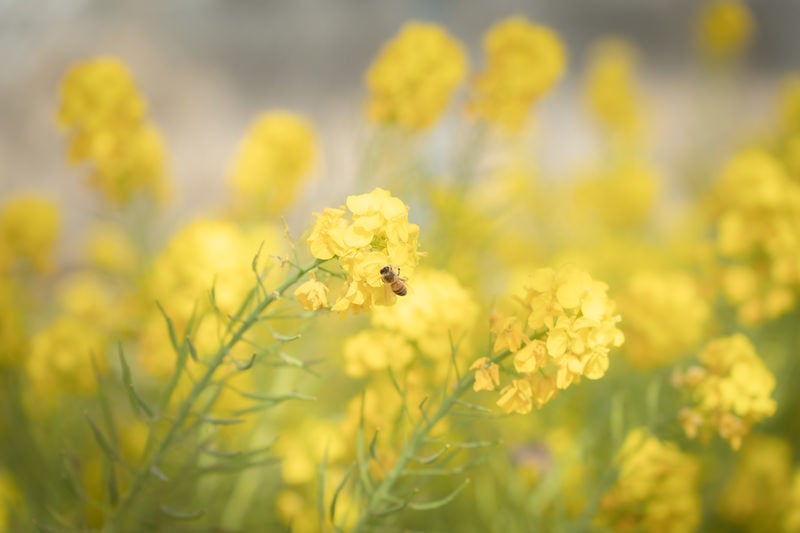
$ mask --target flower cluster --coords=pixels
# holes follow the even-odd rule
[[[388,265],[403,277],[412,275],[421,255],[418,249],[419,226],[408,222],[408,206],[385,189],[377,188],[369,193],[351,196],[346,199],[346,207],[327,208],[319,215],[307,242],[314,257],[321,260],[337,259],[346,276],[344,292],[331,307],[332,311],[340,312],[369,310],[373,305],[392,305],[396,300],[396,296],[382,278],[381,269]],[[315,286],[306,286],[300,294],[305,294]]]
[[[681,409],[679,416],[688,437],[694,438],[699,436],[704,439],[709,438],[711,431],[716,430],[722,438],[727,439],[734,450],[739,448],[743,438],[755,423],[774,414],[776,410],[776,402],[770,397],[775,387],[775,377],[759,357],[750,341],[740,333],[716,339],[708,343],[699,356],[701,366],[693,366],[682,372],[677,370],[673,377],[673,384],[689,392],[692,406]]]
[[[249,212],[264,213],[275,216],[282,214],[295,198],[302,180],[306,176],[314,161],[317,149],[315,136],[312,126],[303,118],[288,112],[269,112],[258,117],[251,126],[246,136],[242,141],[229,178],[233,185],[236,196],[236,204]]]
[[[164,157],[161,136],[146,120],[146,106],[124,64],[114,58],[102,57],[73,67],[66,75],[61,86],[61,105],[58,116],[59,124],[70,132],[69,160],[76,162],[91,162],[93,172],[89,182],[115,204],[125,205],[138,193],[142,192],[157,200],[163,199],[168,191],[168,183],[164,168]]]
[[[697,19],[697,39],[701,49],[710,60],[722,62],[735,59],[741,55],[748,45],[751,39],[753,31],[753,24],[751,15],[746,5],[738,0],[715,0],[706,4],[701,10]]]
[[[12,271],[19,262],[28,264],[38,271],[45,272],[52,269],[52,256],[55,242],[60,230],[61,214],[57,205],[47,198],[37,195],[19,195],[7,202],[0,210],[0,274]]]
[[[564,48],[558,36],[548,28],[533,24],[521,17],[512,17],[493,26],[484,37],[484,48],[486,56],[486,68],[475,78],[470,110],[477,116],[491,123],[497,124],[509,130],[518,130],[525,122],[532,105],[561,78],[565,68],[566,61]]]
[[[495,334],[494,352],[508,350],[513,356],[513,365],[518,377],[500,391],[500,398],[497,403],[506,412],[528,413],[534,403],[540,408],[555,396],[556,392],[579,382],[582,376],[595,380],[604,376],[609,364],[608,355],[611,347],[619,347],[625,338],[616,325],[621,318],[616,314],[614,302],[607,297],[607,284],[592,279],[586,272],[573,267],[565,267],[557,271],[549,268],[539,269],[532,275],[525,294],[521,298],[526,316],[522,317],[494,314],[491,332]],[[496,364],[484,357],[474,362],[471,368],[476,371],[474,390],[494,390],[499,384],[499,372]],[[526,334],[525,329],[531,330],[533,335]]]
[[[467,61],[460,43],[439,26],[432,24],[413,22],[405,25],[394,39],[388,42],[374,60],[366,75],[366,81],[370,94],[367,112],[370,119],[379,124],[396,125],[411,131],[423,130],[434,123],[446,107],[456,87],[466,77]]]
[[[589,109],[600,125],[607,129],[611,134],[631,138],[640,132],[643,120],[642,98],[636,83],[634,70],[636,66],[637,54],[632,45],[620,39],[606,39],[593,47],[591,61],[586,73],[585,88],[585,99]]]
[[[626,337],[625,352],[626,358],[635,368],[646,369],[668,365],[695,349],[705,333],[710,314],[709,306],[700,295],[697,284],[690,276],[683,274],[659,275],[642,272],[631,277],[626,286],[617,296],[620,312],[627,318],[622,328]]]
[[[782,315],[795,307],[800,280],[800,184],[790,178],[779,160],[764,150],[752,149],[740,153],[730,160],[724,168],[716,189],[717,225],[716,248],[722,260],[722,288],[729,300],[737,306],[739,318],[743,323],[752,324]]]
[[[619,472],[616,482],[604,495],[600,503],[598,522],[611,526],[615,531],[639,531],[680,532],[693,531],[699,524],[701,516],[701,504],[698,488],[699,463],[696,459],[682,452],[675,444],[661,441],[639,427],[629,433],[615,459]]]

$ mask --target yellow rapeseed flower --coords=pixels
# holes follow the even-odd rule
[[[347,197],[346,208],[329,208],[317,217],[316,223],[307,241],[312,255],[318,259],[327,260],[336,257],[346,276],[344,291],[334,303],[331,309],[338,312],[369,310],[373,305],[392,305],[397,299],[384,281],[380,272],[383,267],[390,266],[403,277],[412,276],[420,257],[418,250],[419,226],[408,222],[408,206],[385,189],[376,188],[371,193]]]
[[[69,160],[75,162],[88,162],[92,168],[90,184],[97,189],[112,203],[122,205],[128,203],[139,192],[156,200],[165,199],[169,186],[164,167],[164,151],[160,134],[146,121],[146,106],[126,66],[115,58],[102,57],[76,65],[65,75],[60,88],[61,106],[57,115],[60,125],[69,132]]]
[[[738,0],[713,0],[705,4],[699,12],[696,22],[696,36],[702,52],[710,59],[714,61],[729,61],[741,56],[751,42],[753,31],[753,21],[752,16],[745,3]]]
[[[523,304],[523,318],[493,314],[492,331],[496,336],[494,351],[509,350],[513,355],[514,372],[520,377],[501,390],[498,405],[506,412],[528,412],[534,403],[540,408],[555,396],[557,391],[579,382],[581,378],[598,379],[604,375],[609,365],[608,355],[611,348],[620,346],[625,338],[616,325],[620,319],[615,310],[615,303],[607,297],[607,284],[592,279],[587,273],[573,267],[565,267],[557,271],[547,268],[537,270],[530,278],[524,295],[517,297]],[[489,367],[485,358],[472,364],[472,369],[483,374]],[[530,332],[525,332],[521,324],[526,324]]]
[[[615,463],[619,469],[617,480],[601,499],[597,522],[609,525],[614,531],[645,531],[679,533],[692,531],[699,525],[701,516],[701,501],[698,489],[699,461],[693,457],[683,452],[673,443],[662,442],[639,427],[629,433],[615,459]]]
[[[61,223],[61,211],[54,201],[42,196],[33,194],[21,194],[10,198],[0,210],[0,272],[11,269],[20,262],[30,265],[39,272],[46,272],[52,270],[54,245],[59,235]]]
[[[396,37],[387,43],[373,62],[366,75],[366,83],[370,93],[367,111],[370,120],[379,124],[396,125],[411,131],[423,130],[435,123],[445,109],[456,87],[464,79],[467,68],[467,60],[460,43],[439,26],[430,23],[410,22],[403,27]]]
[[[139,254],[131,235],[121,227],[110,224],[96,224],[90,228],[83,245],[84,255],[88,260],[91,266],[108,273],[118,275],[135,273],[139,265]]]
[[[261,115],[253,123],[241,143],[229,177],[234,189],[236,206],[253,213],[280,216],[296,198],[302,181],[308,174],[316,158],[317,142],[312,125],[299,115],[283,111],[272,111]]]
[[[744,335],[737,334],[716,339],[708,343],[699,356],[701,366],[693,366],[682,372],[676,372],[672,379],[675,385],[687,391],[690,396],[690,405],[682,409],[679,415],[685,431],[690,438],[700,437],[706,441],[712,431],[717,431],[722,438],[727,439],[734,450],[739,448],[743,438],[754,424],[774,414],[776,410],[776,402],[770,397],[775,387],[775,377],[757,354],[754,347]]]
[[[486,68],[474,78],[472,99],[468,107],[476,116],[512,131],[520,129],[525,123],[532,105],[560,79],[565,69],[566,61],[564,47],[558,35],[548,28],[533,24],[522,17],[511,17],[493,26],[484,37],[484,49],[486,57]]]

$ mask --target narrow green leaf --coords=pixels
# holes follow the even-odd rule
[[[184,339],[184,343],[188,350],[189,355],[194,362],[199,362],[199,358],[195,347],[191,338],[187,335]]]
[[[253,353],[250,358],[246,363],[242,363],[232,358],[231,358],[235,367],[236,367],[238,371],[246,371],[252,367],[257,357],[255,353]]]
[[[479,412],[486,413],[493,413],[493,411],[483,406],[460,400],[455,400],[454,404],[471,409]]]
[[[273,339],[279,342],[288,342],[296,340],[301,338],[302,334],[297,334],[289,336],[282,335],[278,333],[274,332],[273,331],[272,337],[273,335]]]
[[[348,480],[352,473],[354,468],[352,463],[347,469],[342,479],[336,488],[333,494],[329,510],[329,514],[331,522],[334,522],[336,506],[337,501],[339,496],[341,492],[344,488]]]
[[[283,352],[278,352],[278,356],[282,361],[291,366],[299,367],[301,368],[305,366],[305,363],[301,360],[287,354]]]
[[[180,354],[181,349],[177,341],[177,337],[175,331],[174,325],[172,321],[159,301],[156,301],[156,304],[164,319],[166,323],[170,342],[176,354]]]
[[[415,461],[421,464],[430,464],[434,462],[442,456],[446,452],[452,448],[448,445],[446,445],[438,451],[430,455],[426,456],[417,456],[415,455],[411,458]]]
[[[445,497],[435,501],[419,503],[411,502],[407,505],[412,509],[422,511],[427,511],[437,509],[442,507],[453,501],[464,488],[470,483],[470,479],[467,478],[453,491]]]
[[[121,344],[118,344],[118,351],[122,372],[122,376],[123,384],[127,391],[132,408],[135,414],[141,418],[147,420],[152,420],[154,416],[152,410],[137,392],[133,384],[131,372],[123,352]]]
[[[160,505],[159,510],[165,515],[175,520],[188,521],[195,520],[201,517],[206,513],[203,510],[193,511],[188,511],[180,510],[170,506],[164,505]]]
[[[104,423],[109,434],[112,442],[116,442],[116,437],[117,433],[111,406],[108,397],[106,382],[98,366],[93,354],[91,360],[93,369],[97,383],[97,396],[99,401]]]
[[[255,400],[267,402],[279,403],[290,400],[316,401],[317,397],[311,395],[298,392],[292,392],[277,394],[264,394],[251,392],[239,391],[237,392],[243,397]]]
[[[376,429],[370,443],[369,447],[369,451],[370,455],[373,459],[377,461],[376,447],[377,443],[377,439],[379,430],[377,429]]]
[[[112,462],[118,460],[118,454],[101,430],[96,424],[93,419],[89,416],[88,412],[84,412],[84,415],[90,426],[95,439],[103,451]]]
[[[119,492],[115,466],[113,462],[109,461],[108,464],[108,471],[106,477],[106,483],[108,490],[109,502],[112,507],[116,506],[119,500]]]
[[[199,470],[204,474],[212,474],[216,473],[221,474],[239,473],[245,470],[276,464],[280,462],[280,458],[276,457],[270,457],[260,460],[247,462],[237,461],[224,461],[211,465],[205,466]]]
[[[241,418],[218,418],[207,416],[202,417],[204,422],[214,425],[232,425],[239,424],[245,422],[245,420]]]
[[[150,466],[149,473],[157,479],[163,482],[169,481],[168,476],[159,468],[154,464]]]

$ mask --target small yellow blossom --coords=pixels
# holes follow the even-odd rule
[[[531,23],[523,17],[511,17],[493,26],[484,36],[484,48],[486,56],[486,67],[474,80],[472,99],[468,108],[478,117],[512,131],[520,129],[525,123],[532,105],[562,77],[566,62],[564,47],[559,37],[548,28]]]
[[[294,295],[302,306],[308,310],[315,311],[319,309],[328,307],[327,295],[329,290],[326,285],[316,280],[315,272],[311,272],[307,281],[302,284],[294,291]]]
[[[690,367],[687,371],[676,373],[673,380],[676,385],[690,392],[691,404],[678,414],[690,439],[697,435],[706,440],[712,429],[717,431],[721,437],[730,442],[732,448],[738,449],[744,437],[755,423],[774,414],[776,410],[776,402],[770,397],[775,387],[775,377],[759,357],[750,341],[742,333],[710,341],[699,356],[701,366]]]
[[[371,95],[366,112],[372,121],[379,124],[394,125],[413,131],[422,130],[435,123],[446,107],[457,85],[464,79],[467,68],[467,60],[460,43],[439,26],[427,23],[413,22],[406,24],[395,38],[388,42],[374,60],[366,75],[366,83]]]
[[[26,262],[39,272],[52,271],[54,246],[60,232],[61,214],[59,207],[48,198],[33,194],[22,194],[13,197],[5,203],[0,210],[0,271],[13,268],[17,261]]]
[[[636,66],[637,52],[631,44],[619,38],[607,38],[593,46],[591,61],[586,74],[584,99],[593,115],[602,126],[612,134],[630,139],[640,133],[643,120],[643,108],[642,97],[636,83],[634,70]]]
[[[629,433],[615,459],[615,463],[619,469],[617,480],[601,499],[597,522],[611,526],[614,531],[653,531],[679,533],[693,530],[699,525],[701,516],[701,503],[698,487],[699,462],[693,457],[684,453],[673,443],[662,442],[640,427]]]
[[[493,347],[494,354],[506,349],[514,352],[519,350],[522,345],[525,338],[522,328],[522,325],[518,318],[513,316],[506,316],[498,312],[493,312],[490,318],[491,326],[489,331],[495,335],[495,341]]]
[[[506,413],[512,413],[525,414],[531,411],[532,407],[532,392],[530,382],[525,379],[516,379],[500,391],[500,397],[497,401],[497,405]]]
[[[380,273],[383,267],[390,266],[403,277],[412,276],[420,257],[418,250],[419,226],[408,222],[408,207],[386,190],[377,187],[370,193],[347,197],[346,208],[327,209],[319,216],[307,242],[314,258],[326,260],[336,257],[346,276],[343,293],[334,303],[331,310],[343,313],[350,311],[357,312],[371,309],[373,305],[393,305],[396,301],[396,296],[384,281]],[[350,212],[350,221],[345,217]]]
[[[169,187],[164,167],[164,150],[160,135],[146,120],[146,105],[139,93],[127,68],[119,60],[109,57],[102,57],[74,66],[65,76],[60,87],[61,105],[58,115],[59,124],[67,130],[70,136],[69,159],[74,162],[89,162],[92,166],[91,185],[99,190],[111,202],[121,205],[128,203],[140,191],[159,201],[166,197]]]
[[[698,15],[696,28],[697,38],[701,49],[710,60],[717,61],[728,61],[741,56],[751,41],[753,32],[753,23],[752,16],[745,3],[738,0],[713,0],[705,4]]]
[[[303,179],[308,173],[316,157],[317,143],[312,125],[300,116],[285,111],[276,111],[263,114],[256,119],[242,141],[229,178],[233,185],[236,196],[235,203],[250,212],[275,216],[282,214],[296,197]]]
[[[472,388],[476,391],[487,390],[494,390],[500,385],[499,366],[490,362],[490,358],[482,357],[477,360],[468,368],[475,371],[475,381]]]
[[[709,304],[700,296],[697,283],[689,276],[682,274],[658,275],[647,272],[641,272],[632,276],[617,298],[620,313],[627,318],[621,328],[625,332],[626,344],[624,352],[629,362],[636,368],[647,369],[668,365],[695,349],[705,334],[710,315]]]

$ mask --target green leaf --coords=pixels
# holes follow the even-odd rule
[[[100,429],[89,415],[87,411],[83,413],[90,426],[95,439],[109,459],[113,462],[118,460],[119,456],[117,452]]]
[[[446,445],[438,451],[430,455],[426,456],[419,456],[415,455],[411,458],[415,461],[421,464],[430,464],[434,462],[442,456],[446,452],[452,448],[448,445]]]
[[[462,490],[470,483],[470,479],[467,478],[453,491],[445,497],[435,501],[419,503],[411,502],[407,505],[412,509],[422,511],[427,511],[437,509],[442,507],[453,501]]]
[[[159,301],[156,301],[156,304],[164,319],[166,323],[170,342],[176,354],[179,354],[181,351],[180,347],[177,341],[177,337],[175,331],[174,325],[172,321]]]
[[[207,416],[203,416],[202,418],[204,422],[214,425],[232,425],[239,424],[245,422],[245,420],[241,418],[218,418]]]
[[[338,500],[339,495],[344,488],[349,478],[352,473],[354,468],[352,463],[347,469],[342,479],[335,489],[331,502],[329,510],[329,514],[331,522],[333,523],[335,516],[336,504]]]
[[[116,438],[117,432],[110,403],[108,397],[106,383],[97,364],[96,358],[92,355],[91,360],[93,369],[97,383],[97,396],[99,401],[104,423],[112,441],[116,442]]]
[[[318,397],[298,392],[292,392],[277,394],[264,394],[251,392],[237,391],[240,395],[246,398],[265,402],[280,403],[286,401],[293,400],[316,401]]]
[[[195,347],[190,337],[186,336],[184,339],[184,343],[188,350],[189,355],[194,362],[199,362],[199,358]]]
[[[195,520],[201,517],[206,513],[203,510],[191,511],[180,510],[170,506],[164,505],[160,505],[159,510],[165,515],[175,520],[188,521]]]
[[[121,365],[123,384],[127,390],[132,409],[136,415],[145,420],[151,420],[155,417],[152,410],[138,393],[134,387],[130,369],[123,352],[121,344],[118,344],[118,353]]]
[[[238,371],[246,371],[252,367],[257,357],[255,353],[253,353],[250,358],[246,363],[242,363],[232,358],[231,359],[234,365]]]

